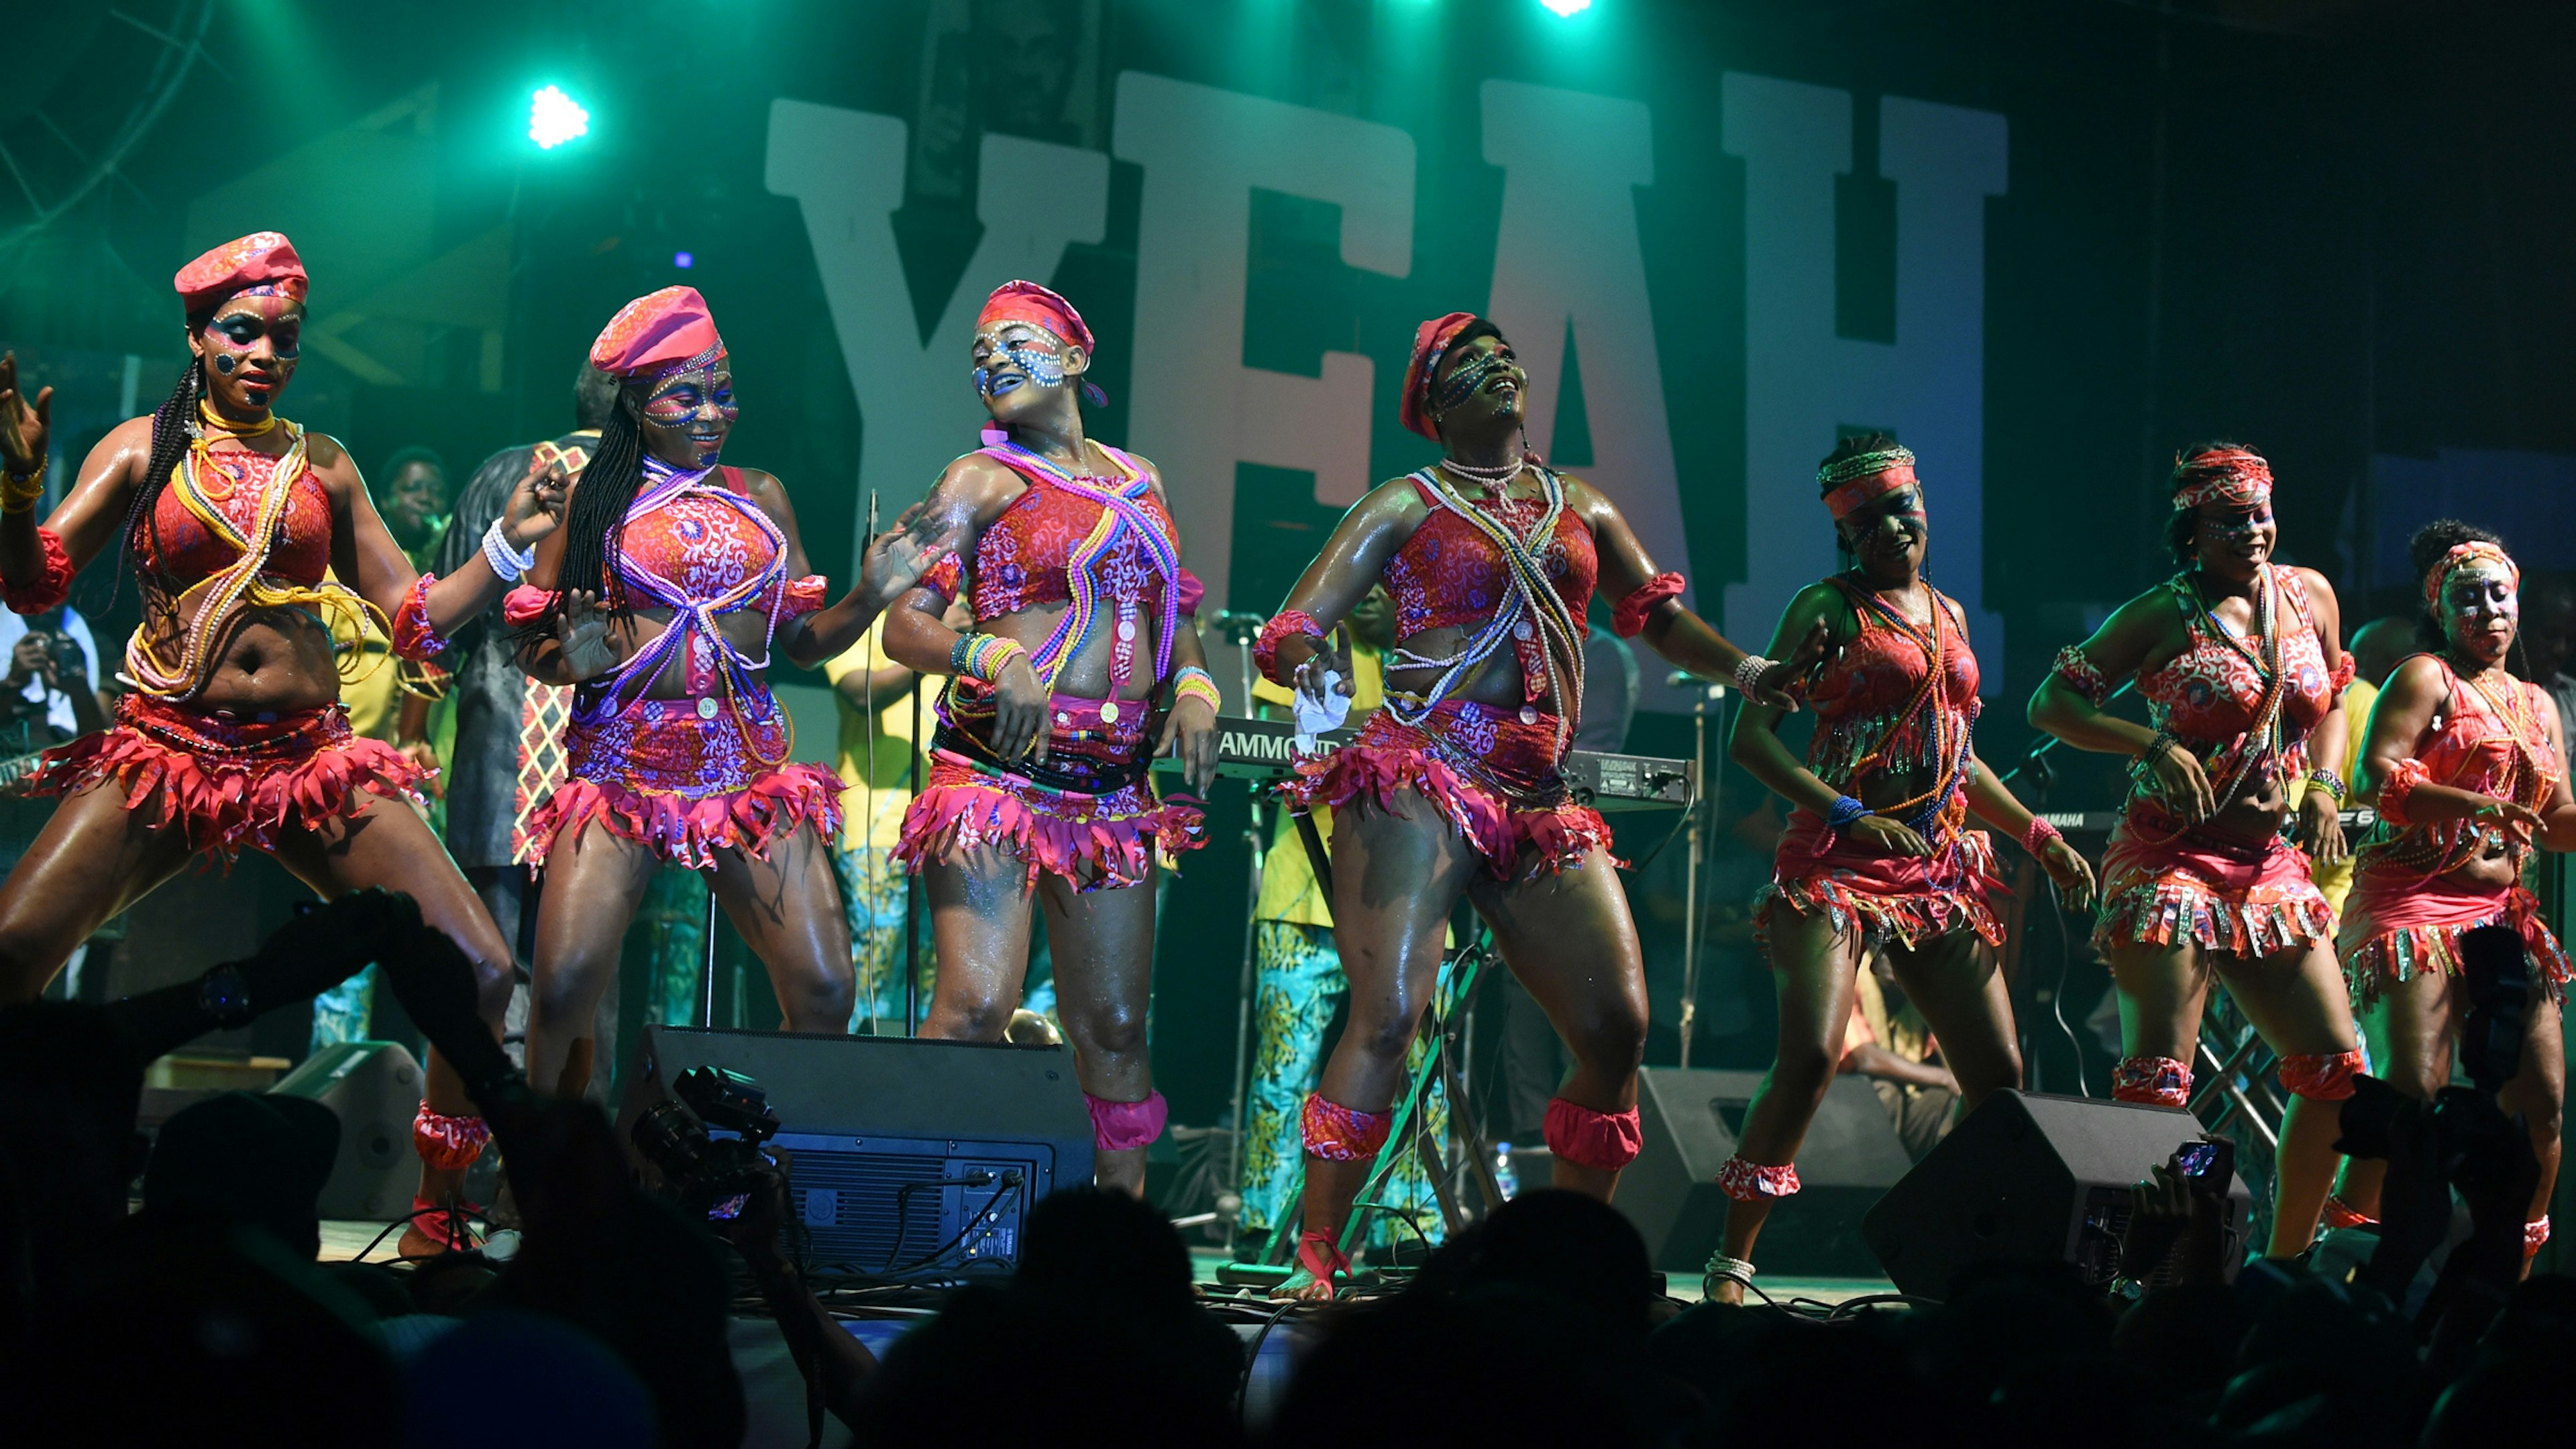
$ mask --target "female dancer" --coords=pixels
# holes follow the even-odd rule
[[[1780,1012],[1779,1055],[1748,1113],[1738,1150],[1717,1177],[1731,1201],[1716,1273],[1720,1298],[1741,1302],[1755,1240],[1777,1200],[1799,1190],[1793,1157],[1840,1063],[1858,973],[1869,948],[1884,948],[1899,981],[1933,1027],[1968,1109],[2021,1079],[2007,990],[1992,955],[2003,934],[1988,893],[1997,888],[1986,833],[1965,828],[1970,813],[2022,842],[2077,910],[2091,906],[2092,870],[2049,824],[2024,809],[1975,754],[1969,735],[1978,711],[1978,670],[1957,605],[1923,579],[1929,524],[1912,453],[1882,434],[1845,439],[1818,467],[1821,495],[1854,568],[1801,591],[1782,616],[1775,648],[1826,625],[1837,653],[1801,690],[1819,717],[1803,766],[1779,739],[1780,708],[1752,703],[1737,717],[1731,757],[1795,807],[1755,918],[1776,975]]]
[[[2576,848],[2576,808],[2561,762],[2565,726],[2546,690],[2508,675],[2504,661],[2519,632],[2519,570],[2492,534],[2445,519],[2417,532],[2410,549],[2421,573],[2431,652],[2406,659],[2391,677],[2369,724],[2356,795],[2376,799],[2379,819],[2357,848],[2355,882],[2339,932],[2338,949],[2376,1050],[2381,1076],[2427,1102],[2451,1079],[2453,1047],[2469,1010],[2460,944],[2463,933],[2482,926],[2507,925],[2523,937],[2538,990],[2527,1008],[2520,1070],[2499,1096],[2505,1110],[2524,1114],[2542,1170],[2526,1232],[2527,1257],[2547,1241],[2564,1091],[2564,1055],[2559,1023],[2572,964],[2521,879],[2533,843],[2558,852]],[[2378,1165],[2354,1162],[2327,1213],[2343,1225],[2365,1222],[2378,1201]]]
[[[1214,778],[1216,689],[1186,615],[1192,607],[1161,477],[1150,461],[1085,438],[1078,402],[1094,338],[1069,301],[1031,282],[1011,281],[987,298],[972,341],[975,385],[993,421],[984,448],[950,463],[931,494],[931,515],[962,530],[971,563],[945,561],[887,622],[889,656],[916,671],[955,675],[941,698],[928,784],[906,813],[896,859],[924,871],[940,965],[924,1036],[998,1042],[1018,1002],[1028,958],[1033,893],[1044,906],[1062,1019],[1095,1127],[1095,1173],[1102,1185],[1142,1192],[1145,1150],[1166,1124],[1165,1100],[1153,1089],[1146,1037],[1153,957],[1156,852],[1196,848],[1201,812],[1157,799],[1144,779],[1148,756],[1177,741],[1190,783],[1202,790]],[[975,633],[959,633],[940,618],[961,587],[971,599]],[[1165,716],[1148,750],[1150,714]]]
[[[2135,787],[2106,852],[2096,948],[2109,960],[2120,999],[2125,1054],[2114,1079],[2118,1099],[2182,1107],[2190,1099],[2201,1012],[2214,974],[2279,1057],[2279,1079],[2292,1098],[2280,1134],[2269,1252],[2286,1257],[2307,1248],[2334,1172],[2340,1108],[2363,1061],[2330,944],[2334,916],[2310,879],[2310,855],[2328,863],[2346,854],[2336,812],[2345,784],[2307,760],[2340,758],[2347,728],[2340,697],[2354,667],[2340,647],[2336,597],[2321,574],[2269,562],[2277,535],[2267,462],[2241,445],[2211,442],[2177,458],[2167,539],[2183,572],[2120,608],[2091,639],[2063,651],[2028,707],[2032,724],[2082,749],[2135,756]],[[2133,673],[2149,705],[2152,729],[2102,712],[2115,680]],[[2298,811],[2301,848],[2281,838],[2287,781],[2302,774],[2313,784]]]
[[[23,406],[10,360],[0,366],[0,593],[22,614],[59,605],[75,572],[101,551],[121,544],[134,560],[145,608],[123,666],[137,688],[120,699],[115,727],[55,750],[31,789],[63,801],[0,892],[0,1001],[33,999],[77,943],[201,853],[227,859],[244,847],[267,853],[325,898],[370,885],[403,891],[477,963],[484,1019],[498,1032],[512,987],[512,951],[411,803],[424,773],[390,746],[351,734],[327,617],[370,620],[402,659],[427,660],[515,576],[506,563],[555,530],[563,507],[559,480],[530,469],[474,559],[446,580],[414,571],[374,509],[360,474],[340,445],[271,411],[297,366],[308,276],[285,236],[263,231],[211,250],[177,273],[192,361],[159,411],[114,428],[88,456],[67,495],[41,528],[34,520],[48,449],[48,393]],[[414,1137],[425,1166],[405,1254],[464,1244],[460,1218],[417,1216],[452,1202],[488,1133],[446,1061],[434,1051]]]
[[[530,1080],[568,1098],[588,1085],[590,1027],[638,903],[664,861],[710,873],[716,900],[769,972],[789,1031],[839,1033],[848,1029],[854,995],[847,929],[828,853],[840,826],[840,779],[821,765],[792,763],[789,721],[766,684],[772,651],[809,668],[849,648],[889,600],[913,585],[931,554],[899,525],[868,548],[857,586],[826,608],[824,578],[810,573],[785,491],[773,475],[719,464],[737,410],[727,352],[699,292],[680,285],[629,302],[594,341],[589,361],[623,384],[592,459],[571,488],[565,528],[529,561],[533,583],[511,592],[506,613],[528,633],[521,662],[536,680],[578,687],[565,737],[567,774],[530,829],[546,842],[527,1041]]]
[[[1682,575],[1659,572],[1616,508],[1596,490],[1537,461],[1523,438],[1526,377],[1498,327],[1468,313],[1453,313],[1419,327],[1400,402],[1404,425],[1442,444],[1441,463],[1378,488],[1351,509],[1255,646],[1263,673],[1321,705],[1329,691],[1349,692],[1350,663],[1325,648],[1325,637],[1381,579],[1396,602],[1398,645],[1387,661],[1386,703],[1348,747],[1301,767],[1300,798],[1332,807],[1335,937],[1350,984],[1348,1024],[1301,1116],[1307,1173],[1297,1270],[1276,1290],[1283,1296],[1329,1299],[1349,1206],[1388,1132],[1406,1053],[1440,968],[1444,923],[1463,892],[1491,927],[1506,961],[1571,1046],[1577,1061],[1544,1117],[1555,1183],[1606,1199],[1641,1144],[1634,1100],[1647,1009],[1635,929],[1608,852],[1612,835],[1599,813],[1571,801],[1559,772],[1579,720],[1584,616],[1597,580],[1619,599],[1614,626],[1692,672],[1768,689],[1820,657],[1822,624],[1788,666],[1746,655],[1678,603]]]

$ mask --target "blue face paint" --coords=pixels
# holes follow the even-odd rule
[[[987,363],[973,369],[972,378],[979,395],[989,398],[998,395],[995,384],[1008,378],[993,375],[991,363],[1003,360],[1014,366],[1033,385],[1050,388],[1062,386],[1067,375],[1064,359],[1051,351],[1041,349],[1027,342],[1020,341],[1005,345],[988,354]]]

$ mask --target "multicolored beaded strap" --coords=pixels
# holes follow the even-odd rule
[[[1534,627],[1539,631],[1556,710],[1553,755],[1562,760],[1579,723],[1584,686],[1583,625],[1557,594],[1534,550],[1539,541],[1551,538],[1566,503],[1560,475],[1543,465],[1530,465],[1541,478],[1543,509],[1525,540],[1500,518],[1461,500],[1428,468],[1411,475],[1427,499],[1455,514],[1484,536],[1506,563],[1509,588],[1491,618],[1454,653],[1434,658],[1399,648],[1389,660],[1389,668],[1429,668],[1443,671],[1429,690],[1419,695],[1388,694],[1384,707],[1392,718],[1410,728],[1421,728],[1435,709],[1467,684],[1491,655]]]
[[[233,479],[211,460],[209,439],[198,435],[173,470],[171,490],[195,520],[239,554],[230,566],[183,589],[173,607],[185,614],[190,598],[203,596],[183,634],[181,658],[174,664],[165,662],[139,628],[130,639],[125,654],[125,673],[144,694],[171,699],[191,698],[206,685],[218,638],[230,625],[234,606],[308,608],[324,612],[352,638],[373,627],[382,638],[392,638],[393,626],[380,609],[339,583],[308,585],[271,579],[264,570],[281,532],[295,482],[308,470],[308,445],[303,428],[273,415],[269,426],[284,425],[292,440],[287,452],[277,458],[248,531],[237,526],[220,505],[232,496]],[[365,659],[353,674],[345,662],[340,667],[342,684],[358,682],[385,663],[385,655],[371,650],[348,650],[342,659]],[[208,415],[209,430],[239,436]],[[220,485],[208,482],[207,472],[228,480]]]
[[[1180,563],[1174,538],[1139,501],[1152,492],[1145,471],[1120,450],[1098,445],[1129,476],[1119,480],[1076,474],[1047,458],[1011,441],[979,450],[1035,483],[1058,488],[1103,509],[1090,534],[1070,551],[1065,568],[1071,604],[1048,637],[1031,656],[1032,670],[1050,694],[1060,670],[1079,652],[1097,622],[1102,593],[1111,593],[1119,627],[1113,642],[1111,665],[1112,697],[1132,679],[1134,656],[1133,638],[1139,600],[1134,593],[1113,591],[1102,563],[1130,540],[1141,548],[1163,583],[1154,680],[1159,683],[1169,675],[1172,638],[1178,626]]]
[[[650,514],[691,494],[717,499],[741,514],[770,544],[770,563],[717,595],[700,599],[677,581],[662,578],[622,546],[616,563],[620,586],[673,613],[673,622],[608,675],[603,690],[612,717],[639,701],[674,653],[693,635],[708,640],[731,703],[734,722],[754,756],[764,767],[775,768],[792,756],[793,743],[775,759],[762,754],[742,706],[745,699],[766,697],[756,673],[768,669],[778,616],[787,591],[787,544],[782,530],[752,500],[709,478],[719,470],[712,467],[684,472],[648,455],[643,464],[645,484],[627,510],[624,524],[630,530]],[[717,616],[747,607],[765,591],[769,596],[762,656],[754,660],[735,647],[717,624]],[[692,670],[697,653],[689,651]]]
[[[1941,772],[1928,792],[1875,812],[1899,820],[1938,846],[1954,840],[1965,821],[1964,797],[1953,799],[1970,766],[1973,714],[1952,708],[1940,693],[1948,641],[1965,632],[1948,598],[1927,587],[1933,605],[1929,630],[1918,630],[1909,619],[1869,590],[1846,587],[1843,592],[1861,609],[1875,613],[1882,625],[1896,630],[1922,650],[1927,662],[1924,679],[1911,700],[1896,714],[1879,745],[1853,764],[1844,783],[1848,785],[1881,765],[1908,724],[1927,708],[1931,711],[1932,751]]]

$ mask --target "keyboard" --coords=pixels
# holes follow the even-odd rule
[[[2037,811],[2040,818],[2066,832],[2108,834],[2122,818],[2119,810],[2086,810],[2082,811]],[[2344,830],[2350,835],[2374,826],[2378,818],[2376,811],[2368,806],[2340,810],[2339,817]]]
[[[1568,758],[1563,774],[1577,802],[1605,811],[1683,807],[1690,802],[1696,770],[1692,761],[1646,756],[1577,751]],[[1220,715],[1218,722],[1220,776],[1263,781],[1283,779],[1293,772],[1295,729],[1289,722]],[[1326,753],[1356,737],[1357,729],[1343,729],[1317,737],[1316,753]],[[1159,758],[1153,762],[1154,770],[1177,774],[1181,766],[1177,759]]]

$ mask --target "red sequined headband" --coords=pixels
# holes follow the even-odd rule
[[[2175,486],[2171,505],[2178,511],[2191,509],[2210,501],[2237,507],[2252,507],[2269,501],[2274,481],[2264,458],[2242,448],[2212,448],[2186,457],[2178,454],[2173,475]]]
[[[2426,575],[2423,587],[2424,599],[2428,609],[2435,607],[2451,573],[2480,562],[2492,562],[2502,565],[2514,586],[2519,587],[2519,568],[2502,547],[2492,542],[2480,540],[2457,544],[2448,549]]]
[[[1819,468],[1819,483],[1827,489],[1822,498],[1832,518],[1838,523],[1871,501],[1897,490],[1919,486],[1915,468],[1915,454],[1900,446],[1862,453]]]

